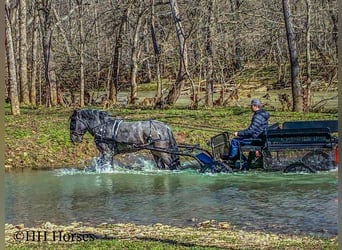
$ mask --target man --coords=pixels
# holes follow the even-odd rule
[[[241,130],[233,133],[236,138],[231,139],[231,144],[227,155],[222,155],[222,159],[229,160],[231,164],[235,164],[235,162],[240,156],[240,150],[239,152],[240,145],[245,145],[248,143],[248,139],[258,138],[267,127],[268,125],[269,113],[262,109],[262,105],[259,99],[253,99],[250,105],[251,109],[254,114],[252,118],[251,123],[247,129]]]

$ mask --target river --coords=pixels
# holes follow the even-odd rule
[[[161,171],[120,171],[98,172],[92,173],[74,169],[61,169],[57,170],[30,170],[5,173],[5,221],[14,225],[23,223],[27,226],[34,226],[48,221],[57,224],[67,224],[75,221],[79,221],[94,225],[102,223],[120,223],[130,222],[140,224],[162,223],[178,226],[188,226],[210,219],[229,222],[239,228],[247,230],[260,230],[281,233],[296,233],[328,237],[337,235],[338,212],[337,195],[337,171],[332,171],[313,174],[285,174],[277,172],[255,172],[227,174],[200,174],[193,170],[186,170],[177,172]]]

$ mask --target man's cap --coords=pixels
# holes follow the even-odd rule
[[[260,100],[258,99],[252,99],[251,104],[251,105],[255,105],[256,106],[261,107],[261,105],[262,105]]]

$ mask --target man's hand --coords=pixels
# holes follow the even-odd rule
[[[238,132],[235,132],[233,133],[235,137],[238,136]]]

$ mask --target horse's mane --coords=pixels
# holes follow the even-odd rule
[[[114,116],[110,113],[106,111],[94,109],[80,109],[82,110],[78,110],[80,115],[83,119],[91,120],[92,119],[97,119],[104,120],[104,119],[109,117],[113,117]]]

